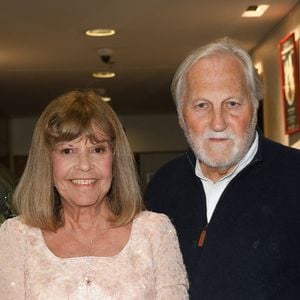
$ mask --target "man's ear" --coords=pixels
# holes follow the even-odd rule
[[[181,128],[184,129],[185,125],[184,127],[184,122],[182,114],[180,115],[178,112],[178,122]]]

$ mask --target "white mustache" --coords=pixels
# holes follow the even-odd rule
[[[203,138],[206,139],[212,139],[210,138],[217,139],[234,139],[235,137],[235,135],[229,132],[216,132],[208,131],[204,133]]]

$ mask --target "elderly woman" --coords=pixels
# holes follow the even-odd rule
[[[41,116],[36,126],[26,168],[14,194],[14,203],[19,216],[6,221],[0,228],[0,291],[1,299],[87,299],[187,299],[187,280],[175,230],[165,215],[144,211],[139,190],[132,152],[119,120],[111,108],[92,91],[83,92],[73,91],[61,96],[50,103]]]

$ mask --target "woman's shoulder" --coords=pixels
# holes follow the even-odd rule
[[[11,218],[10,218],[6,220],[2,225],[1,223],[0,232],[17,233],[23,234],[28,228],[28,227],[22,220],[20,216],[15,217]]]
[[[168,216],[162,213],[158,213],[149,211],[145,210],[147,211],[143,211],[137,215],[134,221],[134,223],[138,225],[140,227],[150,230],[157,230],[162,231],[169,230],[173,230],[174,228]]]
[[[168,222],[170,221],[167,215],[162,213],[153,212],[148,210],[145,210],[141,212],[135,217],[135,220],[139,220],[153,222],[158,222],[156,221],[163,222]]]

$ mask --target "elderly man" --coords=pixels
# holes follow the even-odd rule
[[[175,224],[190,281],[190,299],[210,300],[219,299],[252,299],[300,299],[300,151],[287,147],[266,139],[256,127],[260,93],[260,87],[249,54],[230,40],[225,38],[194,51],[180,66],[173,80],[172,89],[178,112],[179,122],[184,132],[191,149],[180,157],[166,164],[155,174],[146,191],[145,198],[151,210],[166,213]]]

